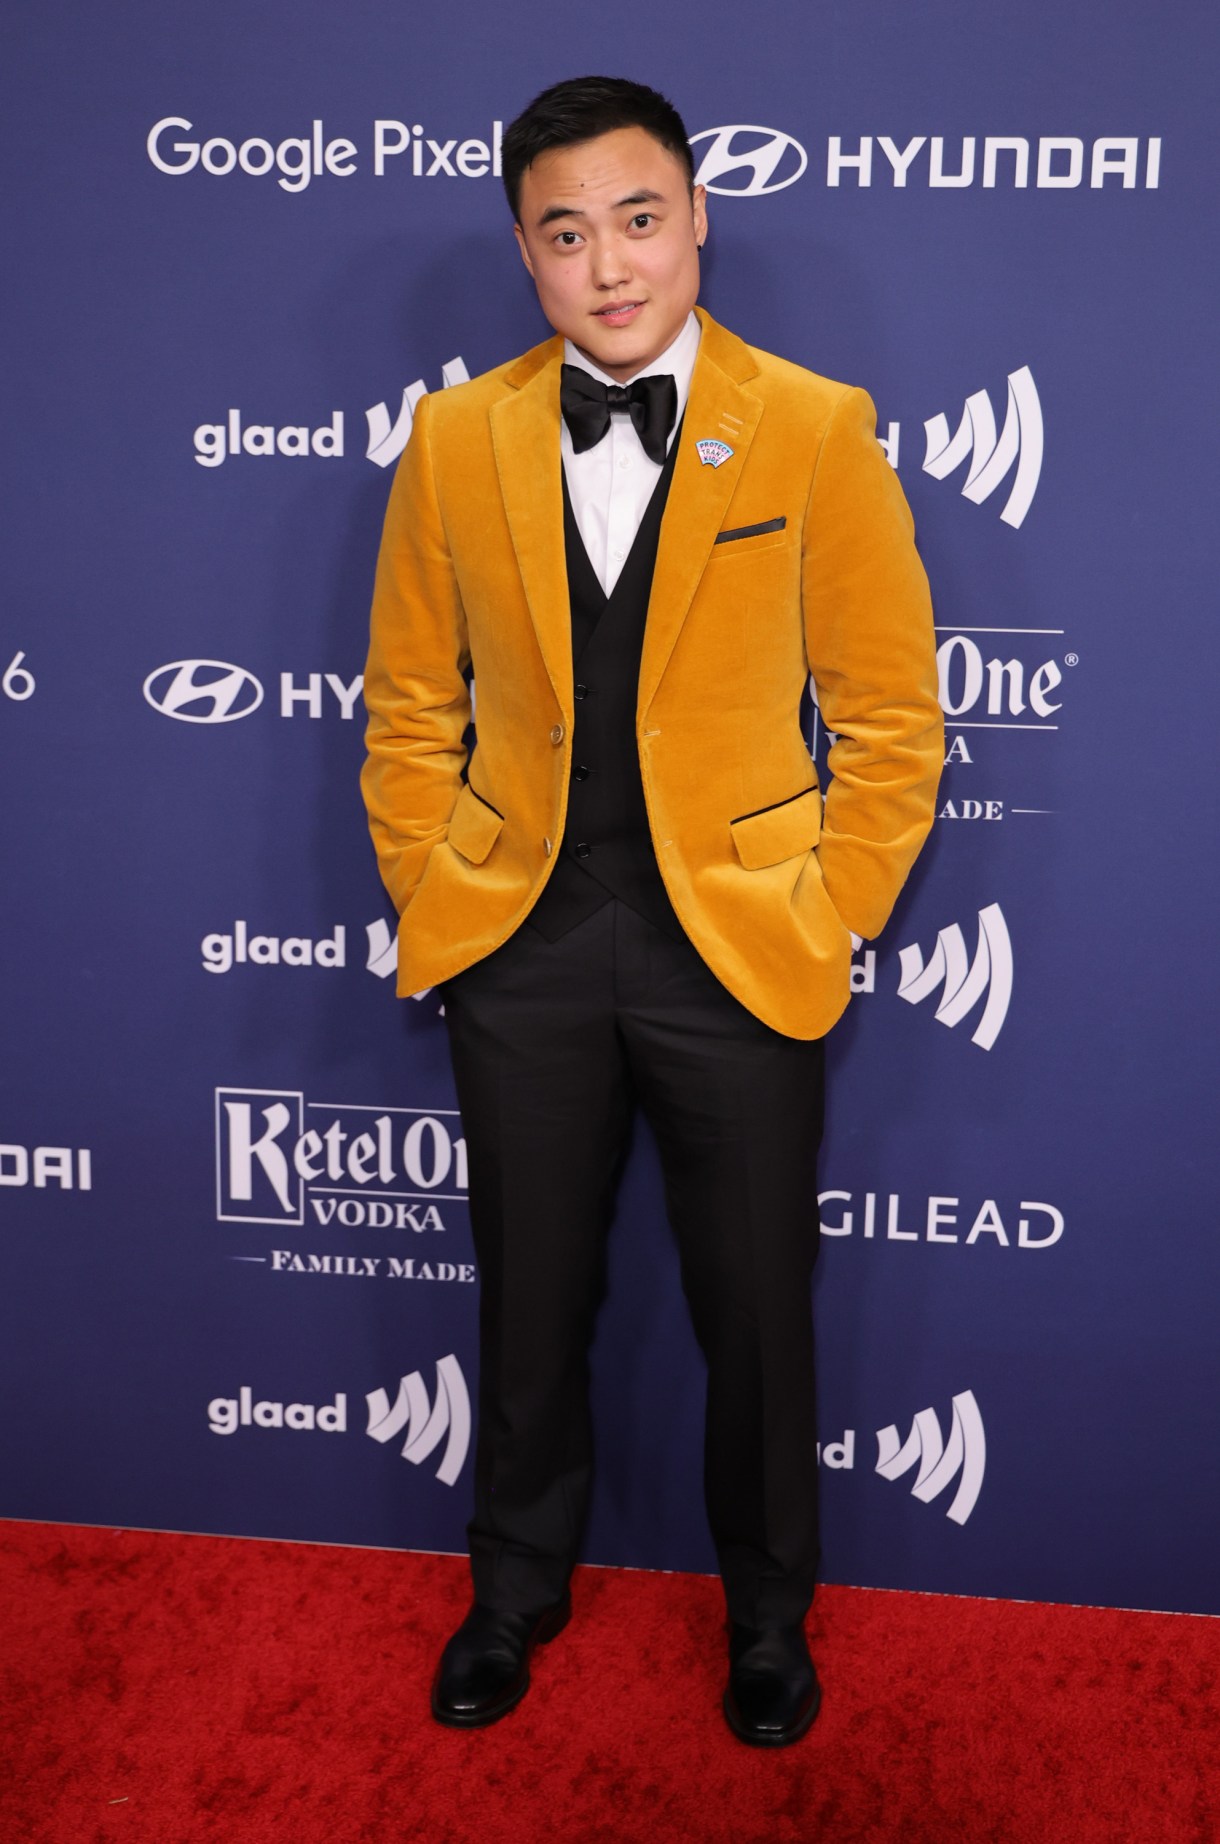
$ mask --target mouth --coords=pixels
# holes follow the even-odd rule
[[[642,311],[644,303],[639,301],[622,301],[611,304],[600,310],[596,310],[593,316],[601,320],[606,326],[624,326],[630,324]]]

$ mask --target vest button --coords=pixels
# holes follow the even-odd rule
[[[587,694],[589,689],[587,685],[582,683],[576,685],[574,689],[576,699],[583,699]]]
[[[557,724],[553,725],[550,731],[550,739],[553,745],[558,745],[562,743],[564,735],[564,729],[562,724]]]
[[[591,771],[586,765],[578,765],[573,770],[573,776],[575,780],[582,781],[587,778]]]
[[[582,842],[578,842],[574,847],[574,851],[577,858],[586,858],[590,853],[591,847],[588,843]]]

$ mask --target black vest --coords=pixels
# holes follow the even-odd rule
[[[551,877],[527,920],[553,941],[616,896],[659,928],[681,940],[687,939],[665,890],[652,845],[639,766],[636,722],[639,670],[661,524],[681,436],[680,424],[630,550],[609,597],[603,590],[581,538],[564,477],[563,484],[565,550],[571,612],[575,710],[568,804],[564,835]]]

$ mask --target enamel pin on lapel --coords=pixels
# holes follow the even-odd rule
[[[704,438],[696,442],[695,447],[702,463],[717,468],[730,458],[734,452],[733,448],[724,442],[714,438]]]

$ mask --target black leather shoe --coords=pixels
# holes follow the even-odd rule
[[[443,1651],[432,1688],[431,1706],[434,1719],[449,1726],[472,1727],[487,1725],[503,1717],[522,1699],[530,1685],[529,1658],[535,1644],[545,1644],[562,1631],[571,1617],[571,1596],[566,1593],[562,1601],[537,1616],[500,1611],[475,1603]]]
[[[801,1624],[760,1631],[733,1623],[730,1628],[730,1672],[723,1705],[728,1725],[740,1740],[754,1745],[781,1746],[794,1742],[806,1733],[817,1714],[821,1699],[820,1687]]]

